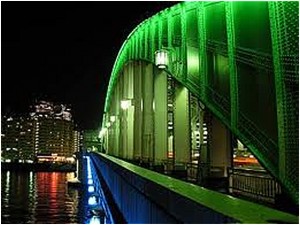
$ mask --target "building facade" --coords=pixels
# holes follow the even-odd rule
[[[5,161],[33,162],[34,161],[41,162],[45,161],[64,162],[74,162],[73,154],[79,150],[79,131],[75,131],[75,124],[72,117],[70,108],[62,104],[55,104],[51,102],[44,101],[40,101],[31,107],[30,116],[10,118],[5,117],[2,119],[1,144],[1,159]]]
[[[10,117],[2,117],[1,128],[1,159],[9,161],[15,161],[19,160],[32,162],[34,158],[34,127],[33,122],[30,118],[18,117],[14,118]]]

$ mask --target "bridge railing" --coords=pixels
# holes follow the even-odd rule
[[[229,171],[229,193],[243,195],[250,198],[271,203],[274,204],[275,202],[276,195],[280,195],[282,191],[281,192],[281,187],[279,183],[275,179],[269,175],[264,171],[251,170],[241,169],[234,168]]]
[[[98,172],[98,176],[102,176],[112,195],[115,202],[122,213],[127,223],[298,223],[298,217],[293,215],[250,202],[238,199],[231,196],[212,191],[205,188],[146,169],[105,154],[91,153],[91,159]]]

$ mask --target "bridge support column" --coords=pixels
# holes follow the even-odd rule
[[[175,169],[182,170],[184,169],[183,165],[190,161],[190,146],[191,142],[190,137],[190,131],[189,98],[189,93],[186,88],[182,86],[176,85],[174,104],[174,138],[175,160]]]
[[[115,111],[113,115],[115,119],[114,124],[113,124],[115,132],[114,143],[114,148],[112,152],[113,155],[117,156],[119,155],[120,145],[119,146],[120,140],[120,127],[121,123],[120,116],[120,91],[118,87],[121,85],[119,84],[117,84],[117,88],[115,90],[114,97],[115,101],[114,103]]]
[[[134,68],[133,64],[128,64],[130,65],[125,66],[124,70],[123,79],[123,98],[122,100],[130,101],[130,103],[128,107],[124,108],[122,113],[123,115],[122,121],[123,125],[121,133],[122,137],[122,146],[119,146],[124,149],[123,152],[123,158],[127,159],[131,159],[133,158],[134,138],[134,104],[133,100],[134,76]]]
[[[111,126],[107,127],[108,139],[109,144],[107,149],[105,149],[105,152],[110,155],[119,156],[119,151],[120,131],[120,127],[121,123],[120,118],[120,83],[117,83],[117,85],[113,92],[113,96],[112,99],[113,99],[111,107],[109,112],[106,112],[105,118],[106,124],[111,124],[109,125]]]
[[[227,172],[229,167],[231,167],[231,159],[232,155],[231,144],[231,135],[229,130],[218,120],[214,117],[212,117],[211,124],[211,130],[210,139],[208,143],[209,144],[210,164],[210,173],[207,185],[217,188],[227,188],[228,182],[227,178],[228,176]]]
[[[153,158],[153,144],[154,140],[153,127],[153,76],[153,66],[152,64],[148,64],[144,66],[143,71],[144,72],[142,82],[142,91],[143,105],[142,109],[143,117],[143,125],[142,130],[143,128],[142,139],[142,149],[141,156],[144,162],[145,161],[151,161],[149,160]]]
[[[119,89],[117,88],[115,89],[114,89],[112,98],[113,100],[113,104],[112,104],[109,112],[106,112],[105,118],[105,122],[107,130],[108,138],[107,148],[105,148],[105,152],[109,154],[114,156],[118,155],[118,151],[119,131],[119,120],[116,115],[118,115],[119,106],[118,101],[119,103]],[[102,153],[102,148],[101,151]]]
[[[167,117],[168,113],[167,102],[167,94],[168,90],[167,83],[167,73],[162,70],[158,70],[155,74],[154,83],[154,112],[155,110],[154,119],[154,127],[155,133],[154,135],[155,139],[154,152],[155,150],[154,157],[155,164],[161,164],[162,161],[167,159],[168,144],[167,139],[168,120]]]
[[[142,63],[140,62],[135,62],[133,63],[134,69],[134,103],[135,101],[134,108],[134,140],[133,159],[136,161],[142,158],[142,148],[143,118],[143,114],[142,109],[143,111],[142,102],[142,80],[143,76]]]
[[[119,145],[119,141],[120,131],[119,126],[120,128],[120,122],[119,118],[116,118],[114,126],[114,143],[112,153],[112,155],[117,156],[118,154],[119,148],[120,150]]]

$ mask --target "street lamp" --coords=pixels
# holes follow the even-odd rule
[[[116,116],[110,116],[110,122],[114,123],[116,120]]]
[[[101,139],[105,134],[107,130],[107,128],[105,127],[103,128],[102,128],[100,132],[98,137]]]
[[[127,99],[125,100],[121,100],[121,108],[124,110],[128,109],[132,104],[132,100],[131,99]]]
[[[168,67],[169,63],[169,51],[166,49],[160,49],[155,52],[155,65],[160,69],[164,69]]]
[[[106,125],[107,129],[108,128],[111,126],[111,122],[107,122]]]

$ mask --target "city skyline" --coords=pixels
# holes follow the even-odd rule
[[[51,160],[64,161],[73,160],[73,153],[79,151],[79,141],[80,131],[76,130],[76,127],[72,118],[71,110],[68,106],[45,101],[39,101],[31,107],[31,112],[26,115],[10,117],[2,116],[1,131],[1,139],[2,143],[1,148],[1,161],[9,162],[14,161],[24,162],[47,161]]]
[[[72,105],[74,119],[81,129],[96,129],[100,126],[108,82],[113,65],[118,52],[129,33],[142,21],[163,9],[175,4],[177,2],[152,2],[148,1],[142,2],[129,2],[125,1],[117,2],[61,2],[2,2],[2,80],[2,95],[1,99],[2,115],[11,112],[28,112],[28,106],[32,104],[35,99],[43,99]]]

